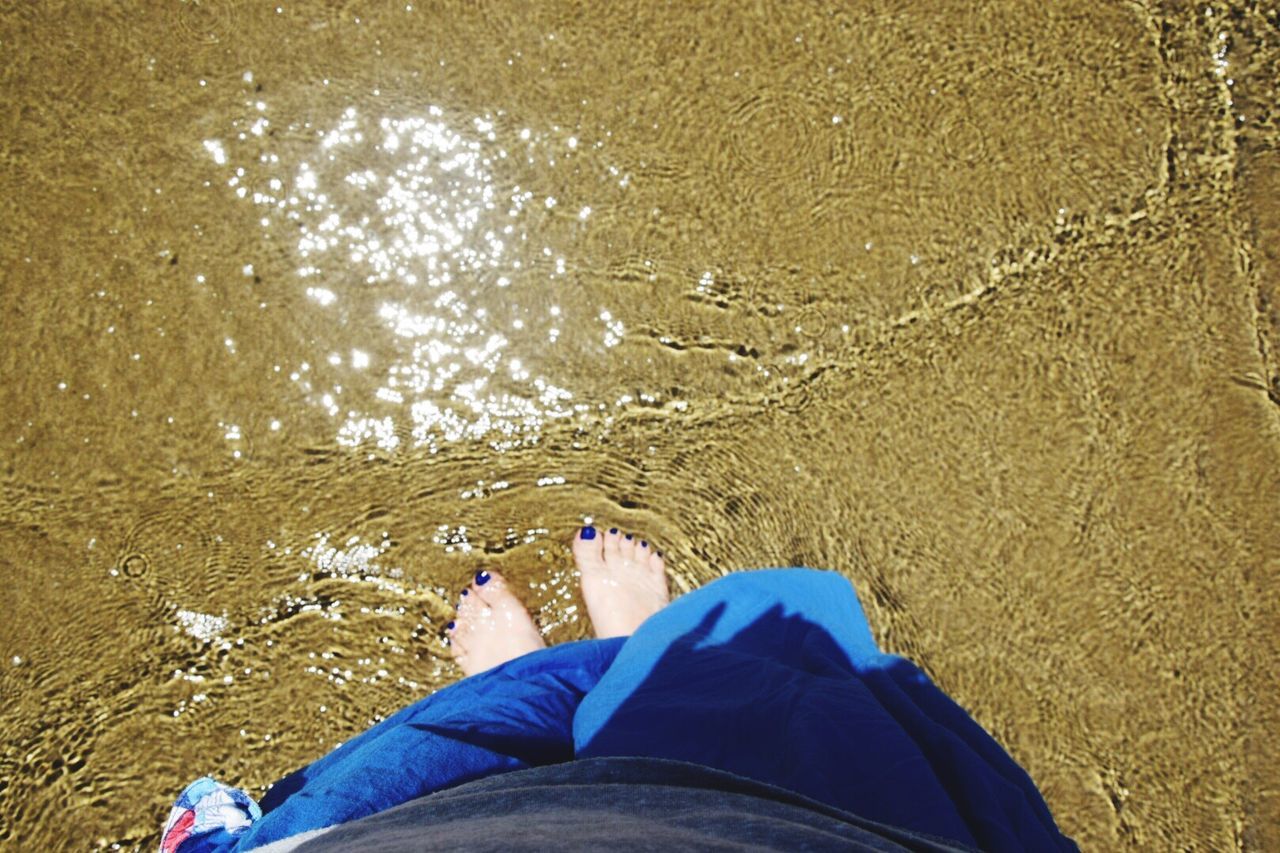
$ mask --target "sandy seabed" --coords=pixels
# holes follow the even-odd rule
[[[882,646],[915,659],[1031,772],[1063,828],[1087,849],[1277,850],[1277,571],[1280,567],[1280,152],[1280,19],[1255,3],[893,3],[635,4],[624,11],[562,3],[112,2],[13,3],[0,13],[0,365],[0,847],[14,849],[152,848],[173,795],[203,772],[256,791],[412,700],[461,677],[439,639],[456,591],[482,565],[514,577],[551,643],[589,635],[566,542],[586,519],[642,530],[667,553],[678,591],[745,567],[804,565],[841,570],[859,589]]]

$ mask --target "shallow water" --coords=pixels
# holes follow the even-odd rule
[[[881,643],[916,660],[1030,771],[1064,829],[1088,849],[1277,849],[1276,659],[1280,419],[1277,96],[1280,20],[1252,4],[930,3],[656,5],[611,13],[563,4],[172,1],[158,5],[27,2],[0,11],[3,367],[0,472],[0,846],[19,849],[153,846],[173,795],[203,772],[256,790],[459,674],[438,638],[455,592],[478,566],[496,566],[517,580],[551,643],[588,636],[566,543],[576,525],[596,519],[642,531],[668,553],[679,591],[738,568],[800,564],[839,569],[857,584]]]

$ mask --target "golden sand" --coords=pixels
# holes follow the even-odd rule
[[[883,646],[914,658],[1029,770],[1065,830],[1087,849],[1280,850],[1275,746],[1280,528],[1279,28],[1275,11],[1246,4],[1073,2],[660,4],[248,2],[197,0],[13,3],[0,12],[0,329],[0,848],[150,847],[180,786],[204,772],[255,791],[459,674],[438,636],[457,590],[478,566],[498,567],[517,582],[551,643],[589,635],[566,542],[587,518],[639,530],[667,552],[678,592],[740,568],[799,564],[840,570],[857,584]]]

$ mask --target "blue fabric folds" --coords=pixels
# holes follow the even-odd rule
[[[851,583],[837,573],[803,569],[767,569],[731,574],[674,601],[627,638],[573,642],[532,653],[425,697],[274,786],[261,803],[263,815],[242,833],[193,837],[181,844],[181,853],[250,849],[297,833],[364,817],[426,794],[492,774],[587,757],[640,756],[688,761],[776,785],[864,817],[995,851],[1077,849],[1061,834],[1031,779],[988,734],[908,660],[878,651]]]

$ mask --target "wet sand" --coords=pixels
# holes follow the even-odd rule
[[[586,519],[642,530],[667,553],[678,592],[741,568],[799,564],[840,570],[857,585],[883,646],[914,658],[1030,771],[1064,829],[1087,849],[1277,850],[1277,571],[1280,567],[1280,131],[1280,31],[1275,13],[1243,4],[888,4],[643,5],[626,13],[521,3],[365,4],[173,0],[142,11],[124,3],[22,3],[0,12],[0,204],[0,444],[0,845],[5,849],[151,848],[174,795],[204,772],[256,791],[414,699],[460,678],[439,638],[455,593],[477,567],[495,566],[519,582],[550,643],[588,636],[566,543]]]

